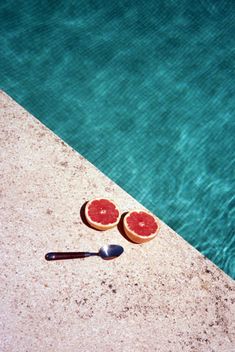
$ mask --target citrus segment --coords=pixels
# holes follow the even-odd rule
[[[85,215],[86,219],[91,226],[97,229],[101,230],[105,230],[113,227],[117,225],[120,219],[120,212],[116,204],[112,201],[108,199],[102,198],[95,198],[87,203],[85,209]]]
[[[158,220],[155,216],[148,212],[143,210],[135,210],[135,211],[128,212],[124,218],[123,226],[124,224],[124,230],[126,234],[129,239],[136,243],[142,243],[147,242],[151,240],[156,236],[159,231],[160,226]]]

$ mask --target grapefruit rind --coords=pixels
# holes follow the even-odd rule
[[[91,227],[102,231],[113,228],[114,227],[119,223],[121,216],[119,209],[114,201],[111,200],[106,198],[95,198],[86,203],[85,210],[85,217],[88,223]],[[106,200],[113,204],[118,212],[118,216],[116,221],[109,224],[102,224],[91,219],[89,213],[88,215],[89,207],[93,201],[98,201],[100,200]]]
[[[129,211],[125,216],[123,220],[123,225],[126,236],[133,242],[139,244],[148,242],[155,238],[159,232],[160,228],[160,224],[158,218],[151,213],[145,210],[144,210],[140,209],[142,210],[137,210]],[[147,235],[144,236],[137,234],[135,231],[131,230],[127,222],[129,216],[131,216],[133,212],[138,213],[144,213],[149,215],[153,218],[157,225],[157,228],[155,232],[150,235],[146,236]]]

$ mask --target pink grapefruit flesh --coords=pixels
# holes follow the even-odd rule
[[[112,201],[108,199],[102,198],[96,198],[91,200],[86,204],[85,211],[85,216],[88,223],[94,228],[100,230],[106,230],[111,228],[117,225],[120,219],[121,214],[116,204]]]
[[[151,240],[158,234],[160,227],[158,219],[152,214],[146,211],[142,210],[133,210],[135,211],[131,211],[125,215],[123,224],[125,233],[130,240],[136,243],[143,243],[147,242]]]

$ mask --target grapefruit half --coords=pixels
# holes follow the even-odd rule
[[[138,244],[147,242],[153,239],[159,232],[160,226],[158,219],[151,213],[144,210],[135,210],[127,213],[124,218],[123,224],[125,233],[130,240]]]
[[[101,230],[106,230],[111,228],[117,225],[120,219],[121,214],[116,204],[112,201],[108,199],[102,198],[96,198],[91,200],[86,204],[85,209],[85,215],[86,219],[90,226],[96,229]]]

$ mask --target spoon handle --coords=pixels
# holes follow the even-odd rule
[[[88,252],[50,252],[45,255],[45,259],[48,261],[57,260],[63,260],[68,259],[83,258],[88,257],[92,255],[92,253]]]

